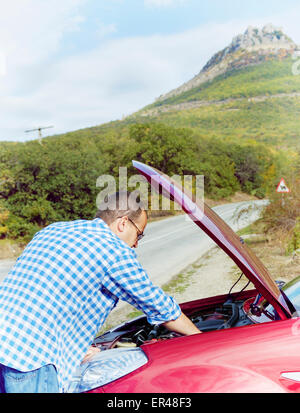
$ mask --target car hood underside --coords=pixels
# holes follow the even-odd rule
[[[144,176],[154,189],[178,204],[189,216],[218,246],[224,250],[227,255],[231,258],[255,287],[269,303],[273,305],[281,319],[291,318],[291,311],[284,295],[270,275],[267,269],[254,253],[234,231],[208,206],[200,200],[193,200],[194,196],[178,183],[165,174],[154,168],[140,162],[132,161],[135,168]]]

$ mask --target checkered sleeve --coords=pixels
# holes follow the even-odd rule
[[[103,281],[105,287],[118,298],[127,302],[145,313],[150,324],[160,324],[168,321],[177,319],[181,315],[181,310],[179,306],[173,298],[165,293],[161,288],[153,285],[146,272],[136,258],[133,253],[126,252],[121,254],[114,263],[108,270],[107,275]]]

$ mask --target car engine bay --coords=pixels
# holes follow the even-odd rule
[[[235,293],[231,293],[232,289],[242,277],[240,277],[227,294],[214,297],[201,299],[181,304],[182,311],[202,332],[206,332],[274,321],[278,319],[276,312],[273,308],[256,289],[250,290],[245,289],[249,283],[240,291]],[[93,345],[103,350],[118,348],[123,348],[138,347],[145,344],[180,337],[180,334],[170,331],[162,325],[153,325],[149,324],[145,315],[142,315],[134,319],[125,322],[95,338]],[[300,314],[300,305],[297,304],[297,297],[300,297],[300,277],[299,277],[287,284],[282,281],[275,281],[278,286],[292,299]]]
[[[248,325],[260,322],[258,317],[251,313],[251,303],[255,301],[255,295],[249,298],[245,299],[234,300],[230,298],[224,302],[208,308],[198,309],[190,309],[183,311],[202,332],[206,332]],[[138,347],[145,344],[173,338],[180,337],[180,334],[170,331],[162,325],[153,325],[149,324],[145,315],[142,315],[130,321],[126,322],[99,336],[95,339],[93,345],[98,347],[102,350],[115,348],[134,347]],[[263,321],[272,321],[268,319]]]

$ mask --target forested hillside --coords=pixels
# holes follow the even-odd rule
[[[206,138],[191,128],[176,128],[160,123],[136,123],[136,124],[91,134],[85,135],[84,131],[51,138],[45,138],[41,145],[36,141],[21,143],[8,143],[0,145],[1,200],[2,212],[0,216],[2,237],[32,236],[35,231],[53,221],[93,217],[96,209],[96,197],[100,190],[96,185],[97,178],[103,174],[110,174],[118,178],[119,166],[128,166],[128,175],[136,173],[131,164],[131,160],[135,159],[156,167],[170,175],[176,174],[205,175],[205,195],[214,198],[226,198],[239,190],[261,197],[265,195],[267,190],[273,186],[282,165],[286,163],[283,157],[264,145],[253,141],[241,145],[236,141],[224,141],[214,138]]]
[[[128,120],[136,122],[146,118],[155,121],[160,121],[177,127],[188,126],[198,131],[201,136],[217,138],[224,140],[237,140],[242,144],[247,140],[262,142],[277,150],[300,150],[300,74],[295,76],[292,72],[293,59],[285,59],[281,61],[273,60],[257,65],[229,72],[216,78],[211,82],[205,83],[198,87],[163,101],[156,102],[131,116]]]
[[[96,198],[101,188],[96,187],[97,177],[107,173],[118,179],[119,167],[128,167],[128,177],[136,172],[130,163],[134,159],[149,164],[170,175],[177,174],[204,175],[205,196],[216,199],[225,199],[238,191],[264,198],[273,193],[280,178],[284,176],[289,184],[297,170],[290,165],[299,165],[300,135],[300,77],[292,69],[294,60],[289,53],[264,55],[264,60],[248,65],[239,50],[238,59],[245,66],[231,69],[196,87],[159,100],[121,121],[117,121],[60,135],[43,138],[41,145],[37,139],[22,143],[1,142],[0,147],[0,237],[30,239],[38,229],[54,221],[93,217],[96,210]]]

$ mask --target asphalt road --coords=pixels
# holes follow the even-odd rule
[[[150,223],[147,225],[145,233],[146,235],[140,243],[138,249],[136,250],[139,260],[148,273],[150,277],[156,285],[161,285],[167,282],[175,275],[188,265],[194,262],[216,244],[185,214]],[[266,201],[250,201],[230,204],[226,204],[213,208],[235,231],[246,226],[257,219],[259,214],[258,210],[252,212],[236,222],[235,218],[238,210],[255,203],[258,207],[265,205]],[[9,260],[0,260],[0,283],[5,276],[16,261],[8,259]]]
[[[185,214],[159,221],[151,223],[146,227],[145,236],[138,246],[137,253],[139,260],[148,273],[153,282],[157,285],[161,285],[167,282],[187,266],[193,263],[215,245],[215,243]],[[236,231],[248,225],[259,217],[259,207],[265,205],[266,201],[252,201],[221,205],[213,208],[224,221]],[[245,215],[240,220],[236,221],[236,217],[239,210],[246,208],[254,203],[258,208],[253,209],[251,213]]]

